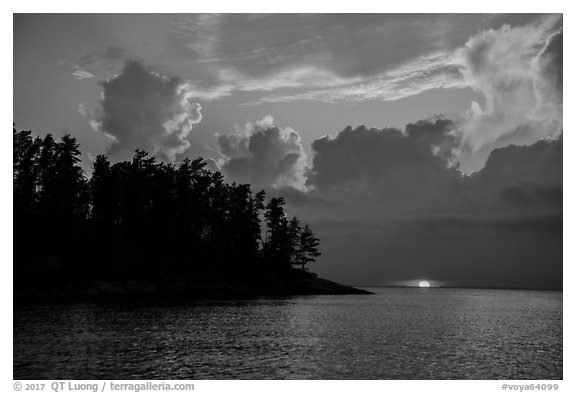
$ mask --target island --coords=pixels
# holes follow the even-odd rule
[[[209,169],[207,160],[185,158],[177,165],[137,149],[131,160],[112,163],[104,154],[93,157],[89,176],[80,165],[82,154],[76,139],[66,134],[57,142],[50,133],[42,138],[27,130],[17,130],[13,127],[14,256],[14,302],[29,301],[96,299],[175,299],[188,300],[209,297],[238,297],[334,294],[367,294],[371,292],[322,279],[307,269],[320,255],[319,241],[308,224],[286,214],[284,197],[278,196],[267,199],[265,191],[253,192],[249,184],[227,184],[219,170]]]

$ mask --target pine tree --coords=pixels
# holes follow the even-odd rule
[[[37,163],[40,150],[41,140],[38,138],[33,139],[31,135],[31,131],[17,131],[13,128],[13,182],[14,204],[15,213],[18,220],[23,220],[29,217],[33,213],[34,205],[37,199],[36,192],[36,187],[38,172],[38,168]]]
[[[302,230],[300,237],[300,245],[298,255],[297,264],[301,266],[303,270],[307,264],[315,261],[315,259],[321,255],[318,249],[319,243],[319,239],[315,237],[313,233],[308,224],[306,224]]]
[[[290,257],[286,252],[286,243],[288,240],[288,222],[283,207],[286,201],[281,197],[277,198],[272,198],[266,206],[265,214],[267,229],[267,236],[265,246],[265,256],[281,269],[290,266]]]
[[[47,134],[42,140],[40,144],[40,152],[38,160],[38,202],[39,214],[43,221],[47,223],[55,220],[58,211],[57,207],[58,183],[56,168],[56,159],[57,155],[56,144],[51,134]]]
[[[91,219],[99,226],[105,228],[109,228],[115,223],[118,212],[118,196],[117,183],[110,163],[108,159],[105,155],[98,155],[93,164],[92,176],[90,182],[91,206]]]
[[[85,190],[86,182],[83,175],[83,170],[79,165],[81,153],[76,139],[67,134],[62,137],[60,142],[56,144],[55,169],[55,176],[57,184],[56,194],[57,202],[57,211],[61,219],[70,224],[73,220],[83,218],[86,213],[85,208]]]
[[[288,231],[288,240],[287,245],[290,256],[290,261],[291,265],[298,265],[300,249],[300,238],[302,231],[300,224],[300,222],[295,215],[289,222]]]

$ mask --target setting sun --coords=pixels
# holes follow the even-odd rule
[[[425,281],[420,281],[418,285],[418,287],[430,287],[430,283],[429,282],[424,280]]]

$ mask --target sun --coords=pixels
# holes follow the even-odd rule
[[[430,283],[428,281],[424,280],[419,282],[418,287],[425,288],[426,288],[430,287]]]

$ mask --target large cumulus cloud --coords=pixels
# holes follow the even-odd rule
[[[456,55],[467,84],[484,96],[484,103],[473,102],[461,127],[462,142],[459,160],[461,169],[467,173],[481,169],[492,149],[513,144],[529,145],[544,137],[556,137],[562,129],[562,33],[558,30],[559,16],[551,16],[536,24],[512,27],[505,25],[499,29],[483,31],[469,39],[464,48],[458,51]]]
[[[482,170],[463,180],[466,184],[469,195],[469,200],[475,202],[469,206],[477,214],[490,213],[496,211],[500,213],[523,214],[531,214],[543,212],[560,218],[561,224],[563,179],[563,137],[553,140],[542,140],[530,146],[510,146],[494,150],[490,155],[485,166]]]
[[[306,179],[311,195],[356,201],[350,206],[358,206],[358,211],[362,211],[367,202],[373,203],[379,213],[385,213],[389,218],[392,211],[400,215],[439,212],[466,214],[495,214],[517,212],[536,209],[561,211],[562,169],[562,138],[543,140],[528,146],[512,145],[492,151],[483,169],[469,176],[459,172],[454,161],[459,140],[457,124],[448,119],[438,118],[409,124],[403,130],[392,128],[379,129],[362,127],[353,128],[349,127],[334,135],[316,139],[312,145],[314,158]]]
[[[403,131],[395,128],[369,129],[363,126],[355,128],[349,127],[335,135],[321,138],[313,142],[314,159],[306,185],[319,192],[341,198],[348,197],[352,200],[359,198],[365,198],[373,201],[379,205],[379,209],[397,209],[400,204],[405,208],[409,206],[420,206],[424,198],[430,201],[438,199],[438,203],[444,203],[445,195],[442,190],[448,187],[457,191],[460,174],[451,164],[452,150],[459,142],[454,133],[455,124],[450,119],[439,118],[408,124]]]
[[[194,125],[200,122],[202,118],[200,105],[194,102],[192,88],[187,82],[177,77],[169,77],[161,75],[145,67],[137,61],[128,61],[120,73],[101,83],[102,87],[101,107],[95,112],[92,122],[93,127],[107,136],[112,140],[107,152],[113,158],[125,159],[130,156],[134,149],[143,149],[169,161],[175,160],[177,154],[182,153],[191,145],[187,138]]]
[[[403,130],[391,128],[369,129],[365,127],[347,128],[337,134],[319,139],[313,143],[314,157],[307,181],[308,193],[285,193],[290,212],[306,218],[321,238],[324,255],[317,265],[317,272],[333,279],[368,285],[402,283],[418,277],[425,277],[446,285],[501,286],[561,288],[562,281],[562,138],[541,140],[529,146],[507,146],[493,150],[482,169],[469,176],[462,175],[454,161],[460,143],[459,124],[445,118],[436,118],[407,125]]]
[[[243,129],[237,129],[234,133],[226,134],[217,134],[217,144],[219,152],[224,158],[221,168],[229,180],[240,182],[247,182],[258,187],[270,186],[277,188],[288,186],[304,190],[305,174],[307,166],[307,157],[303,149],[299,134],[291,128],[282,128],[274,126],[272,117],[268,116],[260,121],[246,124]]]

